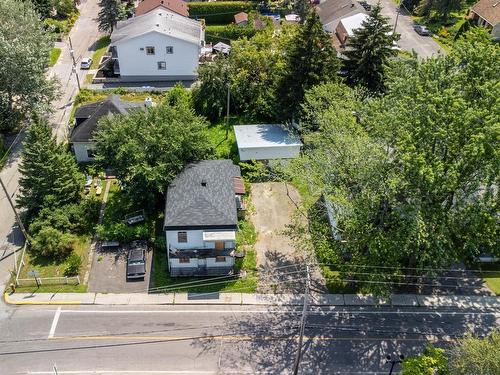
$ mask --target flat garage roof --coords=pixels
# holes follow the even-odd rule
[[[279,124],[256,124],[254,125],[240,125],[234,126],[235,135],[238,147],[243,149],[250,148],[275,147],[292,146],[303,146],[299,138]]]

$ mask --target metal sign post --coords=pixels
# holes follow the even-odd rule
[[[39,271],[37,270],[31,270],[26,274],[30,277],[32,277],[34,278],[38,288],[39,286],[40,288],[40,284],[38,279],[39,273]]]

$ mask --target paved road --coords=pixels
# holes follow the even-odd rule
[[[397,44],[404,50],[409,51],[415,50],[420,57],[429,57],[443,51],[439,45],[430,37],[419,36],[413,29],[413,22],[408,14],[400,14],[398,20],[396,32],[401,34],[401,38]],[[382,14],[390,19],[390,23],[394,25],[397,13],[397,6],[393,0],[380,0],[380,4],[383,7]],[[375,5],[379,0],[368,0],[370,4]]]
[[[297,347],[297,331],[301,308],[242,306],[115,306],[27,306],[9,307],[0,305],[0,365],[2,374],[51,374],[53,364],[56,363],[59,374],[209,374],[289,374]],[[381,308],[330,307],[326,308],[314,308],[308,318],[301,374],[386,374],[388,369],[384,359],[387,354],[403,353],[407,355],[419,353],[429,339],[443,345],[468,330],[483,334],[499,324],[500,310],[456,310],[413,308],[396,310]]]
[[[51,121],[54,125],[54,132],[61,141],[65,138],[67,131],[66,125],[69,118],[73,99],[77,92],[77,85],[75,77],[71,75],[72,63],[68,43],[59,43],[58,47],[63,49],[61,55],[55,66],[50,69],[49,76],[57,78],[60,82],[61,97],[53,104],[54,112],[51,117]],[[15,217],[2,189],[0,192],[0,286],[5,284],[10,276],[10,271],[14,269],[14,251],[19,251],[23,243],[23,237],[15,223]],[[85,0],[80,7],[80,16],[70,34],[77,59],[90,55],[90,51],[98,37],[97,25],[95,18],[99,9],[96,0]],[[13,147],[6,165],[0,173],[2,179],[6,185],[9,194],[14,200],[18,191],[19,171],[18,173],[19,159],[22,147],[21,143],[17,142]],[[85,73],[80,71],[79,75],[83,77]],[[18,140],[22,141],[22,135]]]

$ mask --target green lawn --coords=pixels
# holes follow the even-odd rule
[[[230,127],[227,133],[227,139],[226,136],[226,132],[227,126],[224,122],[209,126],[208,131],[208,138],[211,144],[215,151],[216,158],[223,159],[232,159],[235,163],[239,163],[239,159],[237,146],[234,131],[231,122],[229,126]]]
[[[52,48],[51,52],[50,50],[49,61],[49,66],[51,66],[51,67],[55,65],[61,53],[61,49],[59,48]]]
[[[38,270],[40,278],[51,277],[64,277],[64,271],[68,264],[67,259],[60,261],[55,261],[51,259],[43,257],[33,257],[27,251],[24,259],[25,263],[20,275],[20,278],[31,278],[26,274],[31,270]],[[44,292],[85,292],[87,288],[85,285],[66,285],[62,284],[60,285],[52,284],[54,285],[43,285],[37,289],[36,285],[24,286],[16,288],[18,292],[29,292],[33,291]],[[73,251],[80,256],[82,261],[79,276],[82,283],[85,273],[88,260],[88,253],[90,241],[90,237],[81,235],[83,236],[78,236]]]
[[[102,57],[107,50],[108,47],[110,43],[110,37],[108,36],[104,36],[99,39],[96,43],[96,49],[93,55],[92,60],[91,68],[89,69],[97,69],[99,68],[99,64]]]
[[[481,265],[481,269],[488,272],[481,273],[481,277],[485,280],[488,286],[496,295],[500,295],[500,263],[496,263],[492,264],[487,264]]]

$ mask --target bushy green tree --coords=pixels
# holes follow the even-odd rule
[[[124,18],[125,12],[120,0],[100,0],[99,5],[101,8],[98,14],[98,27],[100,31],[105,32],[111,34],[116,26],[118,21]]]
[[[463,0],[421,0],[416,9],[417,14],[424,16],[430,16],[432,12],[436,12],[437,16],[444,20],[447,20],[453,11],[457,11],[462,9],[464,2]]]
[[[326,196],[335,208],[337,226],[343,241],[332,241],[321,254],[321,260],[340,265],[341,275],[368,281],[406,282],[398,276],[408,273],[408,268],[415,269],[411,274],[426,274],[428,268],[441,268],[457,262],[473,260],[483,251],[499,254],[498,229],[499,140],[500,87],[498,83],[500,64],[499,46],[491,41],[483,31],[474,31],[458,42],[457,48],[448,55],[424,60],[411,59],[392,62],[385,96],[359,102],[354,94],[338,96],[334,93],[343,89],[328,88],[316,89],[306,96],[305,117],[316,132],[304,136],[306,146],[304,155],[293,163],[295,178],[315,197]],[[372,272],[365,275],[352,274],[351,263],[363,265],[392,267],[383,272]],[[367,288],[376,291],[388,290],[386,284],[368,284]]]
[[[331,42],[331,37],[325,32],[316,12],[311,11],[298,31],[291,42],[284,46],[285,61],[284,72],[281,77],[278,87],[277,93],[278,103],[277,110],[282,118],[289,119],[299,114],[300,105],[303,100],[305,91],[310,88],[321,83],[337,80],[337,76],[339,71],[339,62]]]
[[[45,29],[31,3],[17,0],[1,0],[0,5],[0,132],[12,129],[22,117],[29,116],[35,112],[39,113],[46,112],[50,107],[50,103],[56,95],[56,81],[47,79],[47,72],[49,60],[49,54],[53,45],[50,34]]]
[[[448,360],[445,354],[445,350],[429,345],[420,356],[407,358],[403,361],[401,375],[446,375],[450,374],[448,367]]]
[[[56,10],[58,17],[63,17],[61,18],[68,17],[72,12],[73,14],[76,10],[75,3],[73,0],[55,0],[54,2],[54,6]]]
[[[75,241],[75,237],[68,233],[64,233],[54,228],[46,227],[39,231],[32,239],[29,250],[32,255],[54,259],[60,261],[66,258],[71,252]]]
[[[360,28],[354,30],[354,35],[348,39],[346,48],[343,53],[347,58],[344,63],[348,76],[348,80],[351,84],[364,86],[370,90],[376,92],[384,91],[385,67],[391,57],[396,55],[397,51],[393,49],[393,43],[399,39],[399,35],[392,33],[392,28],[388,23],[386,17],[382,16],[380,4],[376,4],[371,10],[367,19],[362,24]]]
[[[308,14],[311,10],[311,2],[307,0],[294,0],[293,7],[295,13],[300,16],[301,23],[303,23],[307,17]]]
[[[101,120],[100,129],[96,137],[97,147],[97,160],[104,165],[113,168],[118,178],[126,184],[132,200],[146,208],[152,208],[165,192],[169,184],[188,162],[203,159],[209,155],[210,147],[206,140],[206,130],[207,124],[204,119],[196,115],[188,104],[182,101],[176,105],[170,105],[167,101],[145,111],[136,112],[127,116],[116,116]]]
[[[17,203],[26,210],[27,217],[31,219],[43,208],[57,208],[67,204],[77,202],[80,198],[83,185],[83,178],[72,155],[66,150],[64,144],[58,144],[47,121],[43,119],[39,119],[30,126],[25,140],[19,170],[21,174],[19,182],[19,195]]]
[[[451,374],[456,375],[495,375],[500,373],[500,343],[500,333],[498,330],[483,338],[480,338],[469,335],[457,342],[450,351],[450,358],[449,365],[451,370]]]
[[[48,18],[50,15],[53,8],[53,1],[51,0],[24,0],[30,2],[31,1],[35,9],[42,19]]]

